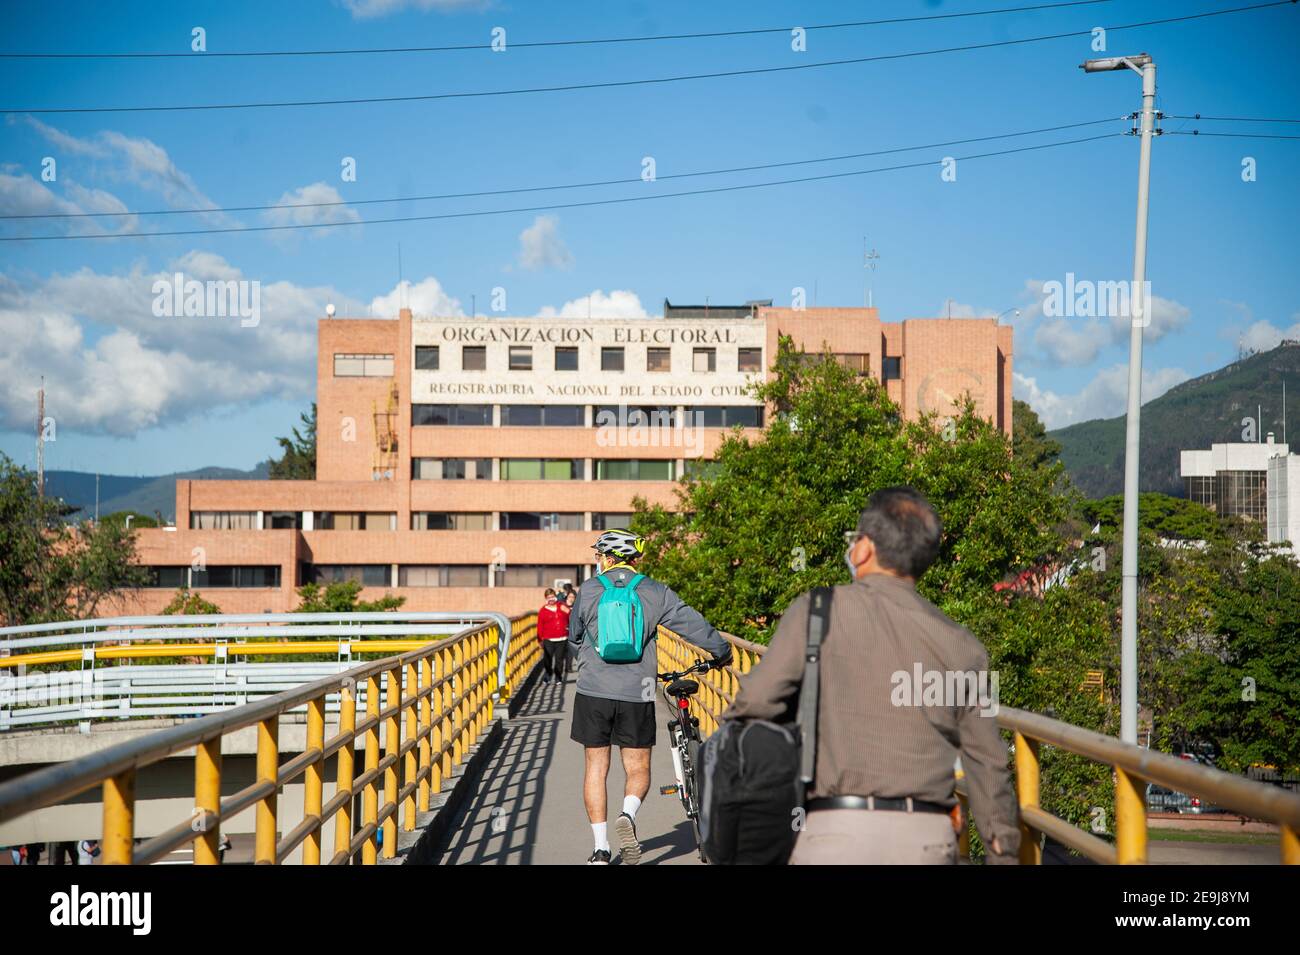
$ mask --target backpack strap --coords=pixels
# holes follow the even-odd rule
[[[628,590],[634,590],[640,582],[644,579],[646,575],[637,572],[627,583],[626,586]]]
[[[820,587],[811,590],[805,654],[805,665],[798,707],[798,721],[802,737],[801,754],[801,765],[799,779],[801,793],[806,791],[813,779],[815,767],[819,692],[819,665],[821,645],[825,636],[831,601],[831,588]]]
[[[597,574],[596,578],[602,584],[605,591],[611,590],[613,586],[609,580],[602,574]]]

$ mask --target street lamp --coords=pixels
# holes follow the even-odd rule
[[[1140,154],[1134,256],[1134,283],[1130,297],[1131,309],[1130,352],[1127,407],[1123,527],[1121,675],[1121,740],[1137,744],[1137,614],[1139,446],[1141,399],[1142,329],[1146,321],[1145,273],[1151,148],[1155,122],[1156,66],[1148,53],[1134,56],[1111,57],[1086,61],[1080,68],[1090,73],[1130,69],[1142,76],[1142,110],[1140,116]]]
[[[1021,313],[1021,310],[1017,308],[1010,308],[998,314],[995,318],[995,322],[1001,319],[1005,314],[1014,313],[1015,317],[1019,317]]]

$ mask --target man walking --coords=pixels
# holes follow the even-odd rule
[[[651,752],[656,736],[657,630],[661,625],[713,655],[717,665],[724,665],[731,657],[730,646],[699,612],[686,605],[670,588],[637,572],[635,566],[644,550],[644,540],[626,529],[612,529],[601,535],[594,546],[599,574],[581,583],[570,618],[568,642],[578,657],[578,672],[571,738],[585,747],[584,801],[596,846],[587,864],[610,864],[611,852],[607,826],[607,782],[612,746],[618,745],[626,779],[623,809],[613,825],[623,864],[638,864],[642,854],[635,826],[635,816],[649,789]]]
[[[790,864],[955,864],[960,818],[954,791],[954,764],[960,756],[973,813],[991,863],[1016,863],[1019,844],[1018,813],[1007,766],[1007,750],[996,725],[996,699],[989,699],[988,655],[980,641],[916,592],[915,583],[938,555],[941,533],[940,518],[921,494],[909,487],[892,487],[873,494],[855,532],[846,535],[852,583],[833,588],[819,666],[819,697],[814,778],[805,802],[806,816]],[[787,720],[795,714],[805,665],[810,599],[805,593],[789,606],[762,661],[745,679],[725,719]],[[935,686],[960,688],[953,699],[930,691]],[[928,689],[912,685],[920,677]]]
[[[543,653],[543,674],[541,681],[544,686],[553,680],[563,685],[566,671],[570,606],[560,601],[555,589],[547,588],[544,594],[546,603],[538,610],[537,633]]]

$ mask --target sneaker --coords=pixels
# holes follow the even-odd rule
[[[611,853],[607,850],[596,849],[587,861],[587,865],[609,865],[611,860]]]
[[[642,848],[637,838],[634,819],[624,811],[616,820],[614,824],[614,834],[621,851],[621,860],[623,864],[636,865],[641,861]]]
[[[541,679],[541,685],[548,685],[551,681],[550,675],[544,675]]]

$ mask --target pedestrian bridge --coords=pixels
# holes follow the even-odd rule
[[[495,863],[577,863],[587,857],[590,834],[581,799],[582,753],[567,737],[573,683],[540,685],[536,615],[396,613],[118,618],[0,630],[0,844],[101,837],[104,864],[148,864],[191,849],[195,864],[216,864],[222,833],[250,833],[252,861],[260,864]],[[1148,860],[1147,782],[1197,796],[1206,802],[1278,826],[1280,862],[1300,865],[1300,795],[1137,746],[1040,715],[1002,707],[996,720],[1011,736],[1022,829],[1022,863],[1041,863],[1045,837],[1096,863],[1142,863]],[[1039,806],[1041,748],[1056,747],[1112,767],[1116,784],[1113,842],[1059,819]],[[647,862],[695,862],[691,832],[675,799],[657,797],[655,786],[673,778],[663,734],[653,756],[651,794],[638,817]],[[762,657],[763,647],[729,636],[736,655],[730,668],[705,674],[693,706],[705,735],[713,731],[744,676]],[[699,658],[696,648],[661,630],[659,669],[682,669]],[[621,791],[621,771],[614,759],[610,791]]]

